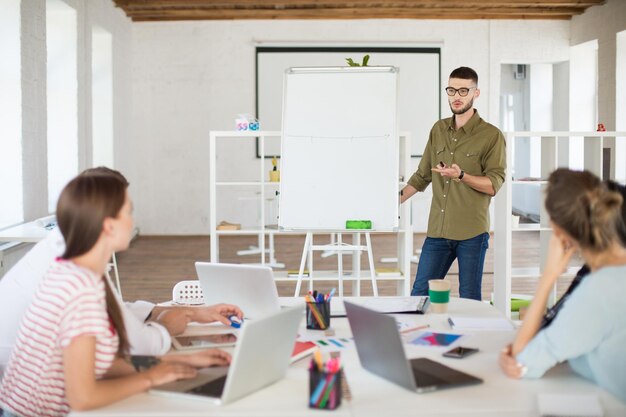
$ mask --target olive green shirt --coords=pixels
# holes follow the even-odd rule
[[[456,240],[465,240],[489,231],[489,206],[492,196],[475,190],[462,182],[458,182],[430,171],[442,160],[448,166],[456,164],[469,175],[489,177],[496,194],[505,180],[506,156],[504,136],[499,129],[483,120],[476,110],[471,119],[460,129],[454,130],[454,117],[443,119],[437,122],[431,130],[428,142],[417,170],[407,183],[419,191],[424,191],[431,182],[433,193],[427,233],[428,237]]]

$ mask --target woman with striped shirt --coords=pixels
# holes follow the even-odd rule
[[[156,365],[142,372],[137,372],[127,360],[128,340],[119,306],[104,272],[112,253],[124,250],[128,247],[133,226],[132,206],[127,189],[128,183],[114,176],[78,176],[67,185],[59,198],[57,209],[58,224],[66,243],[66,251],[51,267],[42,281],[32,303],[23,319],[15,348],[0,387],[0,407],[6,416],[65,416],[72,410],[86,410],[101,407],[164,383],[196,376],[196,367],[228,364],[231,358],[227,353],[214,349],[191,355],[163,357]]]

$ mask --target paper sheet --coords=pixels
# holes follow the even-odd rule
[[[432,332],[421,332],[417,337],[413,336],[405,338],[405,343],[423,347],[428,347],[437,348],[448,347],[458,341],[463,335],[457,334],[446,333]]]
[[[551,394],[538,394],[538,403],[540,415],[546,417],[584,417],[602,417],[604,414],[597,395]]]
[[[470,317],[450,317],[448,320],[452,328],[456,330],[480,330],[503,331],[510,331],[514,330],[514,327],[510,321],[504,318],[492,318]]]

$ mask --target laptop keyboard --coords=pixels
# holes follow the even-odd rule
[[[189,391],[189,393],[218,398],[222,395],[226,381],[226,376],[224,376],[197,387]]]

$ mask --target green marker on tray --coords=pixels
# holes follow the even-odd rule
[[[346,229],[370,229],[372,228],[372,224],[371,220],[347,220],[346,223]]]

